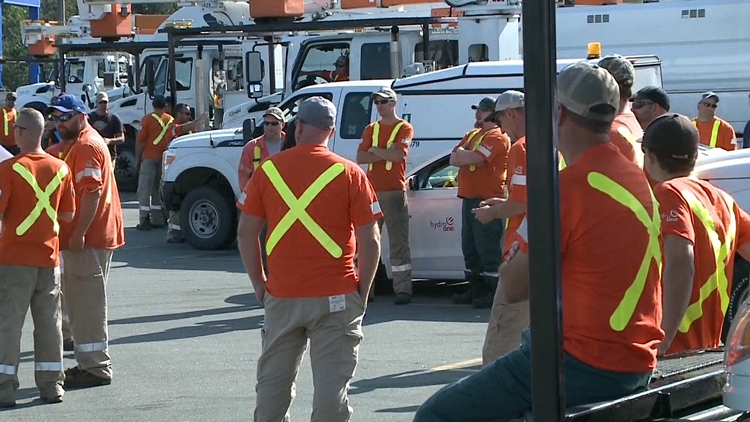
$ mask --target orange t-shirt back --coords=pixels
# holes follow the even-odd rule
[[[713,130],[715,122],[719,121],[719,130],[717,135],[717,139],[715,147],[724,149],[728,151],[736,150],[737,146],[735,142],[735,137],[736,135],[733,127],[727,122],[715,116],[715,120],[711,122],[701,122],[694,120],[695,123],[700,135],[700,143],[707,146],[710,146]]]
[[[148,114],[141,119],[141,129],[138,133],[136,141],[143,144],[143,159],[157,159],[161,160],[164,152],[167,148],[171,139],[169,135],[171,131],[171,123],[161,141],[156,145],[152,144],[162,132],[163,128],[152,114]],[[167,124],[172,116],[167,113],[162,113],[160,118],[163,123]]]
[[[454,149],[454,151],[463,146],[466,150],[472,150],[483,159],[484,165],[474,167],[473,172],[470,166],[463,166],[458,169],[458,198],[474,198],[485,199],[503,196],[505,191],[510,140],[499,128],[494,128],[487,131],[469,131]],[[472,133],[474,135],[469,142]]]
[[[376,191],[405,191],[407,187],[405,173],[406,175],[406,157],[402,162],[398,163],[393,162],[391,170],[386,170],[386,161],[379,161],[372,164],[372,170],[369,170],[367,174]],[[409,146],[414,134],[413,127],[404,120],[400,120],[404,123],[400,128],[394,139],[393,147],[402,151],[408,156]],[[377,147],[382,148],[386,148],[387,143],[393,131],[398,124],[388,125],[380,123],[379,136]],[[374,127],[376,123],[372,123],[365,128],[358,151],[366,151],[373,146],[373,139]]]
[[[0,116],[1,121],[0,122],[0,144],[6,147],[12,147],[16,145],[14,134],[14,129],[17,113],[15,109],[4,106],[1,109],[0,113],[3,113]],[[5,130],[6,124],[6,115],[7,117],[7,134]]]
[[[299,198],[328,168],[337,163],[344,164],[344,172],[335,177],[312,201],[306,209],[307,213],[343,251],[341,257],[335,259],[307,229],[298,219],[281,238],[267,258],[269,273],[266,288],[275,297],[294,298],[327,296],[351,293],[357,289],[359,280],[354,263],[356,247],[355,228],[375,222],[382,216],[375,192],[362,169],[354,163],[331,152],[327,147],[318,145],[298,145],[293,148],[274,154],[268,160],[273,163],[295,197]],[[250,179],[237,205],[243,213],[267,219],[269,238],[289,210],[289,206],[284,202],[263,168],[261,166]]]
[[[508,171],[510,174],[508,180],[508,200],[516,202],[527,203],[527,197],[526,176],[527,172],[526,145],[526,139],[525,136],[518,139],[510,148],[508,163]],[[504,236],[503,255],[506,256],[515,241],[517,240],[516,235],[517,230],[526,215],[524,214],[508,218]]]
[[[102,138],[94,128],[86,124],[80,133],[76,141],[69,146],[65,153],[66,160],[74,176],[74,187],[76,195],[76,209],[80,210],[81,200],[84,194],[101,190],[100,201],[93,220],[85,236],[85,247],[97,249],[116,249],[124,244],[124,231],[119,193],[114,177],[111,157],[107,146]],[[68,249],[71,235],[78,222],[81,213],[77,213],[71,225],[66,224],[62,226],[61,235],[61,249]]]
[[[628,160],[642,166],[638,159],[638,152],[636,148],[640,148],[640,143],[637,147],[635,142],[643,136],[643,131],[633,112],[625,112],[617,115],[610,130],[610,140]]]
[[[726,242],[731,225],[734,224],[733,242],[726,261],[727,295],[731,294],[735,248],[750,241],[750,216],[739,208],[733,200],[729,206],[728,195],[707,182],[686,177],[668,180],[657,185],[655,189],[655,195],[660,204],[661,216],[661,230],[663,236],[672,235],[681,237],[691,242],[694,246],[694,262],[695,274],[691,289],[690,306],[701,304],[700,318],[692,322],[686,332],[678,331],[667,353],[669,354],[693,350],[701,350],[720,346],[722,328],[724,317],[718,290],[713,290],[703,302],[699,301],[701,288],[717,270],[717,263],[714,249],[705,226],[692,210],[684,192],[694,195],[697,200],[709,212],[722,245]]]
[[[21,165],[33,175],[41,190],[45,191],[60,170],[67,166],[64,162],[47,154],[30,153],[20,155],[0,163],[0,212],[3,216],[0,237],[0,265],[18,265],[47,268],[59,266],[59,236],[54,230],[54,224],[47,211],[43,209],[26,232],[19,236],[16,230],[29,216],[37,206],[38,200],[33,188],[13,167],[16,163]],[[50,207],[58,213],[67,213],[76,211],[72,182],[73,176],[69,170],[57,188],[53,191],[49,198]]]
[[[606,176],[629,191],[645,209],[650,217],[658,204],[653,204],[650,188],[641,168],[626,159],[613,144],[606,143],[591,148],[561,171],[559,179],[561,232],[563,326],[564,350],[580,361],[597,368],[617,372],[645,373],[655,368],[657,348],[665,336],[661,329],[662,315],[662,293],[658,264],[653,257],[650,261],[643,288],[632,312],[619,319],[625,324],[612,326],[610,320],[630,287],[634,284],[650,240],[647,229],[630,209],[589,184],[589,175],[595,172]],[[528,253],[528,239],[523,228],[519,228],[519,239],[522,252]]]

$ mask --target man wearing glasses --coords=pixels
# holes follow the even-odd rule
[[[632,109],[641,127],[644,131],[651,122],[657,118],[669,112],[670,108],[670,101],[667,93],[662,89],[655,86],[647,86],[637,92],[633,100]]]
[[[250,141],[243,147],[240,164],[238,170],[238,177],[240,189],[244,189],[252,174],[259,166],[262,161],[281,150],[286,135],[283,130],[285,126],[285,122],[283,111],[276,107],[271,107],[263,114],[263,122],[264,134],[261,136]]]
[[[5,105],[2,109],[2,126],[0,126],[0,144],[9,152],[13,155],[17,155],[20,151],[16,144],[14,136],[14,126],[16,118],[15,102],[17,98],[14,93],[7,93],[5,101]]]
[[[698,117],[692,121],[699,130],[700,136],[700,143],[713,148],[721,148],[729,151],[737,149],[736,136],[733,127],[727,122],[716,115],[716,110],[718,106],[719,96],[713,92],[708,91],[702,95],[697,107],[698,111]]]

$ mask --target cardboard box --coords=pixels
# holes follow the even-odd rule
[[[253,19],[268,18],[292,18],[304,16],[304,0],[250,0],[250,14]]]

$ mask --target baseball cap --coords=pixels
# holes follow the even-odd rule
[[[270,115],[278,120],[283,122],[284,121],[284,117],[283,112],[280,108],[274,107],[270,107],[263,115],[263,117]]]
[[[13,92],[8,92],[6,95],[6,100],[8,99],[12,99],[13,101],[17,100],[17,97],[15,93]]]
[[[713,91],[709,91],[702,94],[701,99],[701,101],[711,98],[717,99],[716,100],[718,104],[719,101],[719,96],[715,93]]]
[[[152,101],[152,106],[155,108],[163,108],[165,107],[167,103],[166,98],[162,95],[155,95]]]
[[[498,97],[496,101],[494,110],[497,112],[502,111],[507,109],[520,108],[525,106],[525,94],[519,91],[513,90],[507,90]]]
[[[635,70],[631,62],[623,57],[624,56],[614,54],[606,56],[599,61],[598,65],[608,71],[615,79],[618,84],[626,86],[634,84]]]
[[[490,97],[483,97],[479,102],[479,103],[471,106],[471,109],[475,110],[494,111],[495,105],[495,99]]]
[[[382,87],[376,92],[372,94],[373,97],[377,96],[388,99],[392,101],[397,101],[397,95],[394,90],[388,87],[383,86],[385,87]]]
[[[297,119],[308,125],[324,130],[333,129],[336,118],[336,109],[332,102],[320,96],[316,96],[307,99],[300,104],[297,114]]]
[[[657,104],[665,110],[669,112],[670,106],[670,100],[668,94],[662,89],[658,87],[654,86],[647,86],[638,91],[633,99],[634,100],[647,100]]]
[[[107,93],[102,91],[103,92],[98,92],[96,95],[96,103],[103,102],[101,101],[108,102],[109,102],[109,98]]]
[[[583,117],[602,122],[613,122],[619,107],[619,87],[613,76],[603,68],[583,60],[569,66],[559,73],[557,80],[557,94],[559,103],[572,112]]]
[[[659,159],[690,160],[696,157],[698,150],[698,145],[700,137],[699,132],[691,120],[680,114],[673,113],[660,116],[648,125],[643,137],[643,147],[651,152],[655,153]]]
[[[76,112],[83,113],[87,113],[88,111],[83,102],[81,98],[73,94],[65,94],[58,97],[54,105],[52,105],[46,109],[46,114],[50,114],[55,110],[65,113]]]

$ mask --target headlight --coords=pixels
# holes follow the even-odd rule
[[[170,150],[166,150],[163,154],[162,167],[162,175],[165,175],[168,168],[170,164],[174,161],[176,157],[174,152]]]

